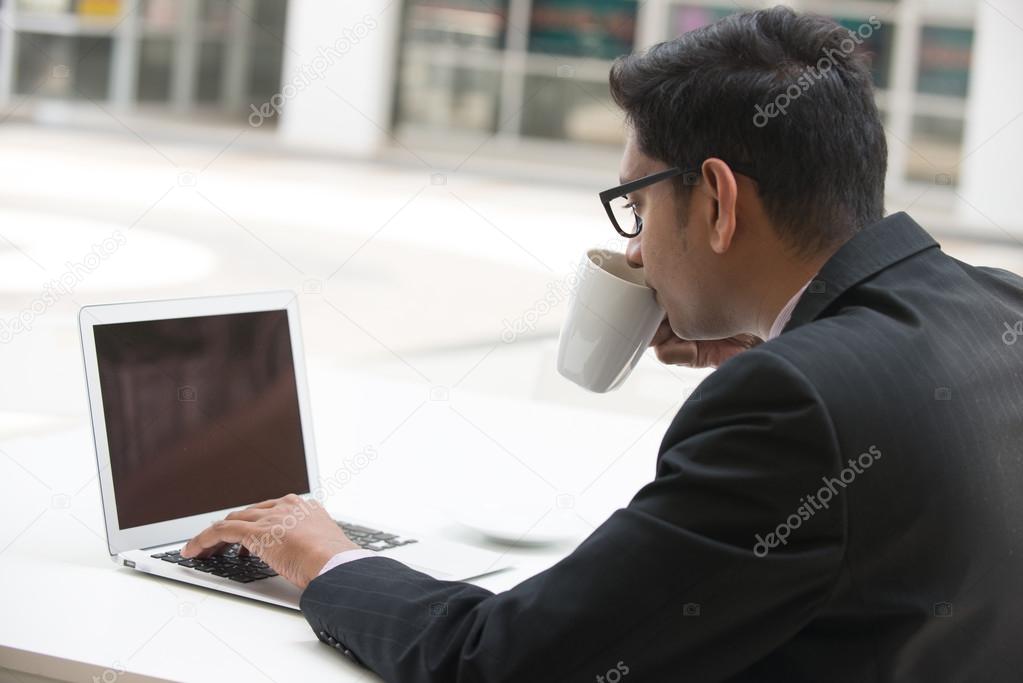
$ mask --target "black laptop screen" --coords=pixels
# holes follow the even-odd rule
[[[93,326],[113,483],[120,528],[125,529],[253,503],[289,493],[308,493],[309,487],[287,310],[269,311],[99,325]]]

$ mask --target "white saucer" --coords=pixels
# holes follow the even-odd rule
[[[572,510],[553,507],[544,508],[535,506],[512,505],[495,502],[447,512],[455,523],[493,542],[519,547],[531,547],[553,545],[580,541],[592,531]]]

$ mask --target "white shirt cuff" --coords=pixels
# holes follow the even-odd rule
[[[364,549],[350,549],[337,554],[328,560],[320,571],[317,576],[321,575],[342,564],[363,558],[375,556],[377,553],[373,551]]]

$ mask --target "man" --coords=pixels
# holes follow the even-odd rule
[[[185,554],[215,552],[225,541],[246,543],[275,569],[305,589],[301,606],[314,631],[390,681],[932,681],[1017,680],[1023,661],[1023,543],[1023,345],[1003,342],[1004,327],[1023,319],[1023,280],[1009,272],[969,266],[950,257],[907,214],[882,215],[886,148],[866,66],[848,45],[850,33],[829,21],[779,8],[737,15],[614,64],[611,92],[627,114],[631,132],[621,166],[622,183],[644,178],[623,197],[634,214],[614,226],[630,236],[629,258],[644,270],[668,316],[654,343],[662,361],[720,366],[682,407],[662,440],[655,478],[560,563],[503,593],[430,578],[395,561],[356,550],[320,507],[291,496],[235,513],[190,541]],[[259,547],[258,538],[298,508],[304,519],[276,545]]]

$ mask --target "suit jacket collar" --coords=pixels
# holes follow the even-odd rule
[[[837,250],[821,269],[817,276],[812,280],[799,301],[783,331],[788,331],[815,319],[844,292],[860,282],[902,260],[922,251],[940,246],[923,228],[904,212],[898,212],[889,216],[857,233]]]

